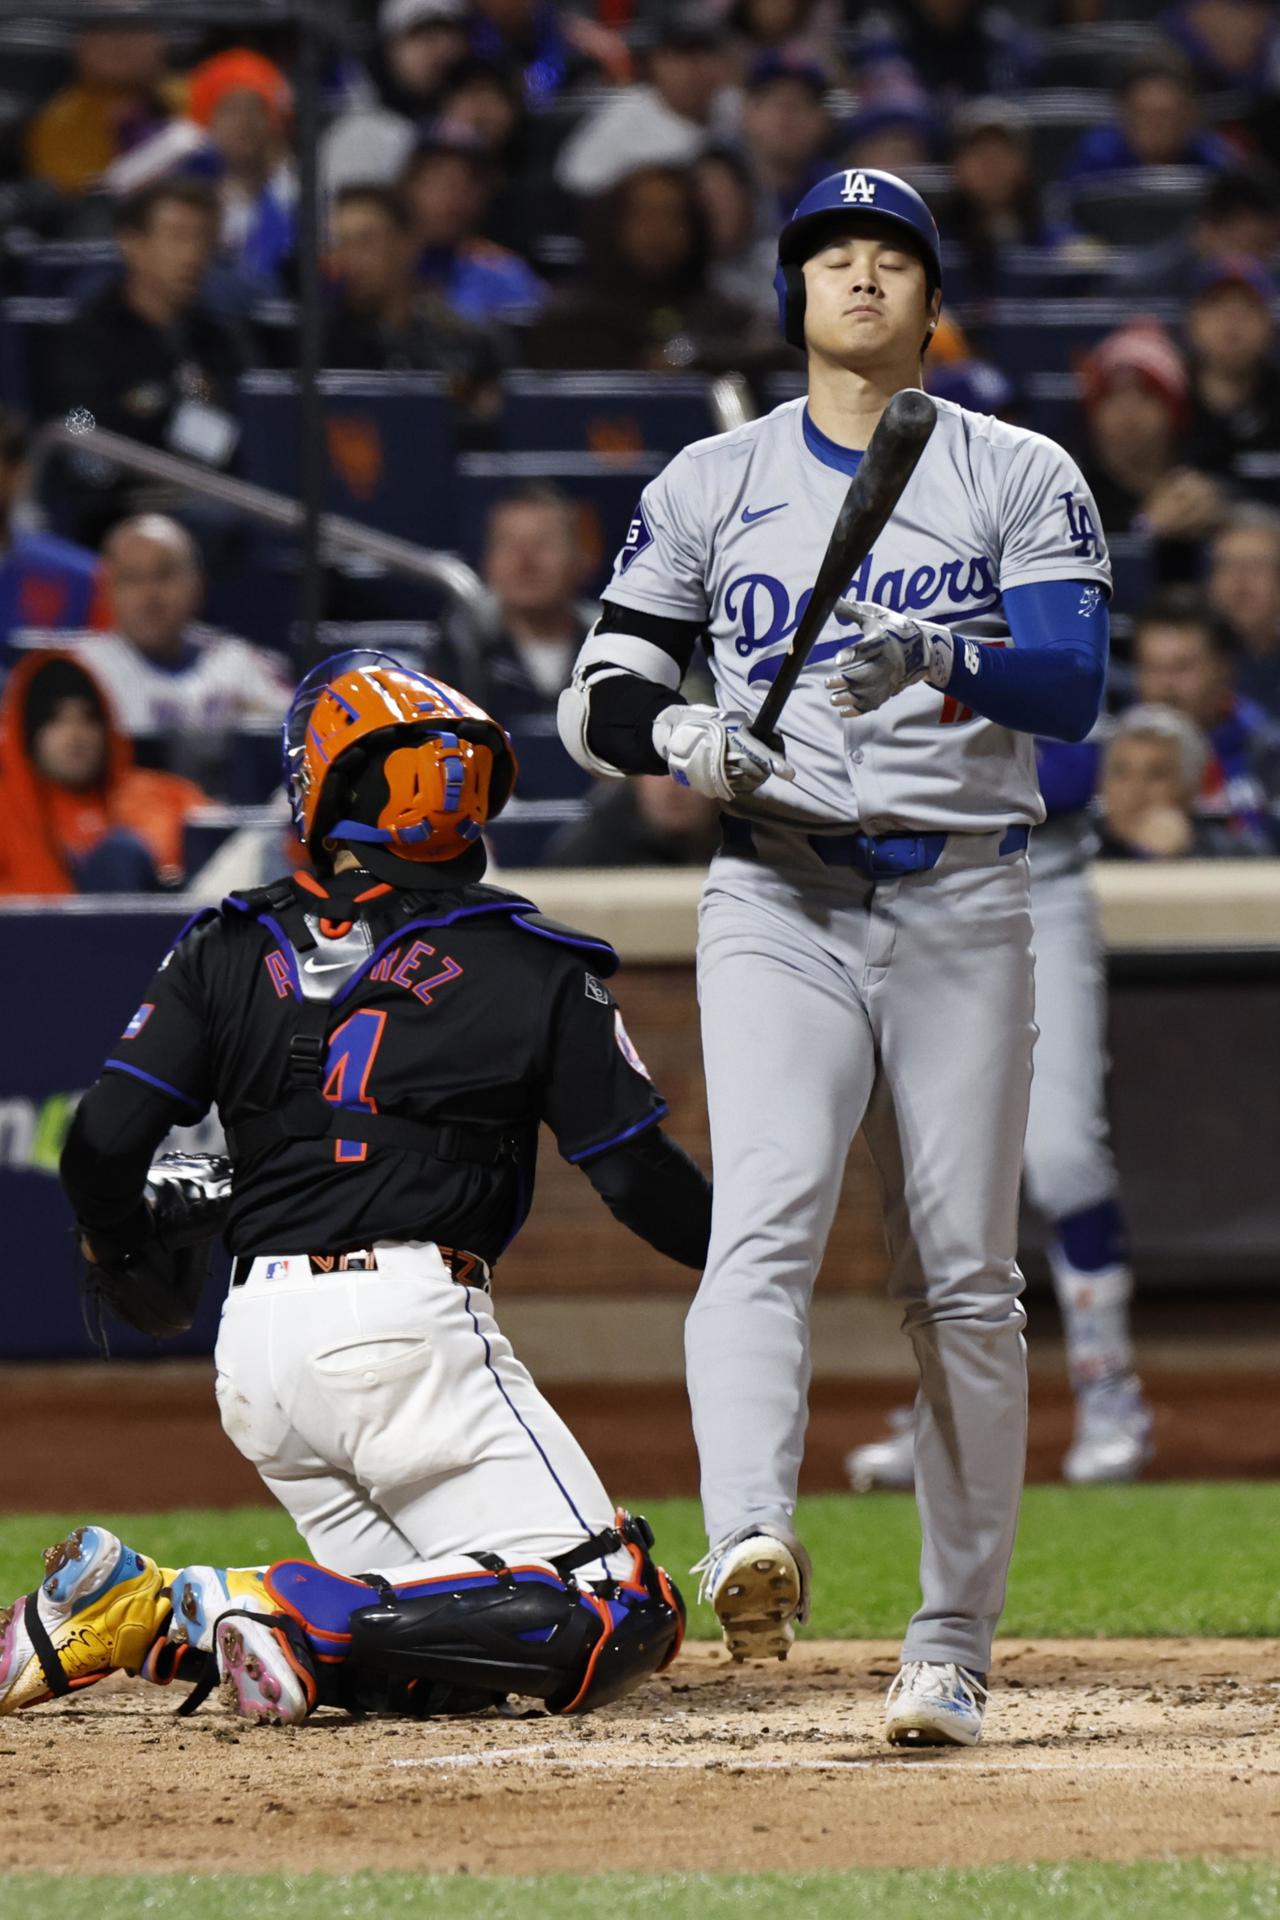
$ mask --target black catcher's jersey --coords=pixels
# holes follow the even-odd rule
[[[517,1151],[487,1164],[435,1157],[370,1139],[292,1138],[238,1158],[226,1242],[233,1254],[339,1252],[381,1240],[434,1240],[494,1260],[521,1225],[532,1197],[538,1124],[547,1121],[566,1160],[583,1164],[654,1125],[667,1110],[633,1048],[601,974],[617,963],[606,945],[489,908],[510,897],[480,886],[434,891],[406,925],[383,938],[328,1015],[319,1087],[337,1109],[513,1136]],[[166,957],[104,1069],[171,1096],[174,1124],[194,1121],[215,1105],[229,1137],[280,1107],[299,1004],[300,966],[315,974],[342,966],[343,934],[387,890],[362,871],[328,880],[326,897],[310,902],[321,930],[313,950],[295,957],[277,922],[226,909],[193,928]]]

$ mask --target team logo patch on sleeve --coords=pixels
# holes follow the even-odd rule
[[[620,1010],[614,1009],[614,1028],[616,1043],[625,1060],[635,1071],[648,1080],[652,1081],[652,1076],[637,1051],[625,1027]]]
[[[131,1018],[122,1035],[123,1040],[132,1040],[140,1034],[154,1011],[154,1003],[143,1003]]]
[[[620,573],[625,573],[634,560],[653,543],[653,536],[646,519],[643,502],[641,501],[631,522],[624,542],[616,558],[615,565]]]
[[[590,1000],[607,1006],[611,1004],[611,997],[606,987],[597,977],[588,972],[584,976],[586,997]]]

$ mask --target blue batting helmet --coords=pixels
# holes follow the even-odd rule
[[[866,168],[847,168],[822,179],[802,198],[780,236],[775,284],[782,332],[790,344],[804,349],[805,286],[801,269],[805,260],[823,244],[823,234],[853,216],[875,217],[900,230],[924,261],[930,292],[942,285],[939,233],[933,217],[923,198],[902,179],[888,172]]]

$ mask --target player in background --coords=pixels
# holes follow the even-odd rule
[[[1087,869],[1097,844],[1087,815],[1096,782],[1097,745],[1037,740],[1037,769],[1047,817],[1030,848],[1037,1036],[1024,1161],[1024,1187],[1049,1228],[1048,1259],[1063,1326],[1069,1376],[1076,1403],[1075,1433],[1062,1470],[1069,1484],[1093,1484],[1134,1479],[1151,1458],[1151,1416],[1134,1370],[1130,1320],[1132,1282],[1127,1233],[1106,1113],[1106,963]],[[912,1488],[914,1476],[914,1411],[908,1406],[890,1413],[890,1437],[851,1449],[845,1468],[855,1491]],[[1003,418],[1014,405],[1014,389],[995,368],[976,363],[942,369],[929,383],[931,392]]]
[[[1070,1484],[1098,1484],[1136,1479],[1152,1457],[1152,1417],[1135,1370],[1129,1317],[1133,1290],[1127,1231],[1106,1111],[1106,961],[1088,871],[1096,842],[1086,811],[1096,780],[1097,744],[1039,740],[1036,757],[1047,819],[1034,836],[1031,857],[1037,1035],[1023,1171],[1025,1189],[1048,1228],[1047,1256],[1063,1327],[1069,1378],[1075,1399],[1075,1432],[1061,1470]],[[911,1489],[914,1477],[914,1411],[906,1406],[889,1414],[890,1436],[855,1448],[846,1457],[846,1472],[855,1491]]]
[[[921,1605],[909,1626],[885,1714],[890,1741],[972,1743],[981,1736],[992,1643],[1012,1552],[1025,1455],[1026,1367],[1015,1228],[1034,1034],[1027,841],[1042,816],[1032,736],[1082,740],[1096,720],[1106,673],[1108,565],[1091,498],[1075,465],[1050,441],[947,403],[899,504],[818,642],[783,715],[784,748],[753,738],[749,722],[781,661],[863,450],[893,393],[917,385],[942,300],[938,232],[920,196],[892,174],[849,168],[814,186],[780,236],[777,284],[784,333],[808,352],[808,395],[742,428],[687,447],[645,491],[560,711],[561,737],[580,763],[606,776],[667,771],[724,807],[724,840],[701,901],[698,971],[715,1181],[710,1262],[687,1322],[686,1353],[709,1547],[704,1587],[736,1656],[784,1655],[807,1603],[808,1563],[793,1525],[810,1375],[808,1307],[854,1133],[862,1126],[882,1182],[892,1293],[901,1303],[921,1375],[915,1481],[922,1526]],[[717,705],[685,705],[677,689],[696,644],[708,649]]]
[[[175,1645],[215,1656],[243,1712],[292,1722],[324,1702],[418,1713],[469,1711],[520,1693],[575,1712],[617,1696],[675,1657],[683,1621],[678,1597],[651,1557],[648,1527],[615,1512],[587,1458],[510,1349],[490,1303],[490,1269],[530,1208],[541,1120],[622,1221],[669,1257],[702,1268],[711,1218],[707,1181],[658,1125],[667,1109],[638,1061],[604,979],[618,964],[606,943],[543,919],[530,901],[485,885],[481,829],[511,794],[517,765],[506,733],[466,698],[380,654],[330,661],[300,687],[286,725],[286,775],[297,831],[315,867],[197,916],[170,952],[73,1122],[61,1167],[87,1256],[125,1305],[156,1262],[157,1212],[145,1195],[153,1153],[172,1126],[218,1107],[233,1164],[222,1232],[235,1264],[215,1351],[223,1428],[295,1521],[314,1558],[262,1570],[194,1568],[173,1576],[95,1527],[50,1551],[48,1579],[2,1622],[0,1711],[85,1684],[118,1665],[171,1678]]]

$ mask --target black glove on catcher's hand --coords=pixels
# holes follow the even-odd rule
[[[108,1230],[76,1226],[76,1238],[87,1267],[82,1289],[87,1325],[105,1351],[101,1318],[107,1312],[143,1333],[164,1339],[185,1332],[192,1325],[210,1268],[212,1245],[228,1214],[231,1185],[231,1162],[226,1157],[172,1153],[159,1156],[152,1166],[142,1201],[128,1220]]]

